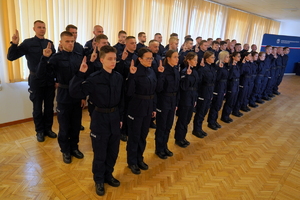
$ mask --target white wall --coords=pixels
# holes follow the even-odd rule
[[[300,36],[300,21],[281,21],[281,27],[280,25],[279,35],[297,36]]]

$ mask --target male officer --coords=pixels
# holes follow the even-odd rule
[[[15,33],[12,38],[11,45],[8,50],[7,59],[11,61],[15,60],[25,55],[30,73],[28,80],[29,90],[30,95],[29,97],[33,104],[33,117],[37,139],[40,143],[44,141],[44,136],[48,136],[52,138],[56,138],[58,136],[52,131],[53,119],[53,104],[55,93],[54,81],[54,77],[50,75],[41,79],[36,76],[36,73],[39,61],[43,54],[43,49],[46,48],[48,43],[50,42],[52,52],[55,53],[55,49],[52,42],[44,37],[46,30],[45,24],[42,20],[38,20],[34,22],[33,29],[35,33],[34,37],[26,39],[19,45],[19,33],[17,29]]]
[[[98,35],[104,34],[104,32],[103,27],[99,25],[95,25],[94,28],[93,32],[94,36],[95,37],[91,39],[85,43],[84,47],[85,55],[88,55],[92,53],[93,49],[93,43],[95,39]]]
[[[121,30],[120,32],[119,30],[118,37],[118,43],[113,46],[114,47],[115,47],[117,51],[117,55],[122,54],[122,53],[124,50],[125,46],[125,42],[127,35],[127,33],[125,31]]]
[[[69,24],[68,26],[67,24],[66,31],[67,31],[71,33],[72,33],[72,36],[73,34],[75,40],[74,47],[73,51],[78,53],[82,55],[85,55],[85,52],[83,47],[80,43],[76,42],[77,36],[77,27],[75,25]],[[61,47],[61,44],[58,46]],[[61,48],[58,49],[61,50]]]
[[[78,53],[74,49],[75,38],[72,33],[65,31],[60,34],[61,39],[60,42],[62,50],[51,57],[52,51],[50,48],[50,44],[49,42],[47,48],[43,50],[43,56],[38,66],[37,72],[37,76],[42,78],[47,76],[49,72],[56,74],[56,81],[58,82],[57,101],[57,116],[59,125],[58,142],[61,149],[62,154],[64,162],[68,164],[72,162],[71,155],[79,159],[83,158],[85,156],[78,149],[80,127],[81,123],[82,112],[82,108],[85,104],[85,100],[78,99],[76,98],[72,98],[69,93],[69,82],[78,70],[79,70],[83,55]]]
[[[162,37],[161,33],[156,33],[154,36],[154,40],[158,41],[159,43],[159,49],[158,53],[161,57],[163,54],[165,49],[163,45],[161,44],[162,42]]]
[[[200,49],[200,42],[202,41],[202,37],[201,36],[197,36],[199,37],[196,37],[196,45],[194,45],[192,49],[193,49],[194,52],[198,52]]]
[[[140,48],[146,47],[145,43],[146,41],[146,36],[145,32],[140,32],[139,31],[138,36],[139,43],[137,44],[135,52],[137,53]]]

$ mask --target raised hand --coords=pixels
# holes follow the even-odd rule
[[[219,64],[220,69],[221,67],[222,69],[224,65],[221,61]]]
[[[131,74],[135,74],[137,70],[137,67],[134,66],[134,60],[131,60],[130,71]]]
[[[183,46],[183,52],[186,52],[187,50],[187,48],[185,44]]]
[[[12,37],[12,43],[14,44],[18,44],[19,42],[19,33],[17,29],[15,33]]]
[[[61,44],[60,43],[58,47],[59,51],[63,51],[63,48]]]
[[[94,49],[91,55],[90,62],[94,62],[97,58],[96,46],[95,48],[94,46]]]
[[[158,72],[163,73],[164,71],[164,67],[162,65],[162,61],[160,59],[160,64],[158,68]]]
[[[51,44],[52,43],[48,42],[47,46],[44,50],[43,48],[43,56],[48,57],[50,57],[52,53]]]
[[[247,62],[246,61],[246,57],[245,56],[242,62],[243,63]]]
[[[202,58],[200,64],[200,66],[204,67],[205,66],[204,59],[205,58]]]
[[[127,48],[125,47],[123,52],[122,55],[121,59],[124,60],[126,59],[128,55]]]
[[[199,52],[199,45],[197,43],[195,47],[195,52]]]
[[[191,66],[189,66],[186,72],[189,76],[192,72]]]
[[[84,57],[81,64],[79,71],[85,73],[87,71],[88,67],[87,62],[86,64],[86,59],[87,59],[85,55]]]

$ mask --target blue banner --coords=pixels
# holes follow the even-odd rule
[[[280,35],[268,34],[264,34],[262,42],[261,51],[265,51],[265,47],[268,45],[274,46],[277,47],[289,47],[290,49],[290,53],[288,54],[289,58],[288,63],[286,68],[285,73],[292,73],[296,72],[294,70],[295,63],[300,62],[300,37],[292,36]]]

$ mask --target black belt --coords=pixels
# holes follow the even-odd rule
[[[270,71],[270,69],[266,69],[266,71]]]
[[[197,88],[193,87],[189,87],[187,90],[193,91],[197,91]]]
[[[58,87],[66,89],[70,88],[69,87],[69,85],[66,85],[58,83]]]
[[[111,113],[117,111],[118,107],[108,108],[100,108],[96,106],[94,110],[101,113]]]
[[[231,79],[231,81],[235,81],[235,82],[240,80],[238,79]]]
[[[205,83],[201,85],[205,86],[214,86],[214,84],[212,83]]]
[[[218,81],[220,82],[227,82],[227,79],[222,79],[220,80]]]
[[[177,95],[176,91],[175,93],[164,93],[164,95],[172,97],[172,96],[176,96]]]
[[[256,75],[262,77],[265,75],[261,74]]]
[[[154,97],[154,95],[142,95],[136,94],[133,96],[139,99],[145,99],[146,100],[155,98]]]
[[[36,75],[36,73],[31,71],[30,70],[30,75]]]

